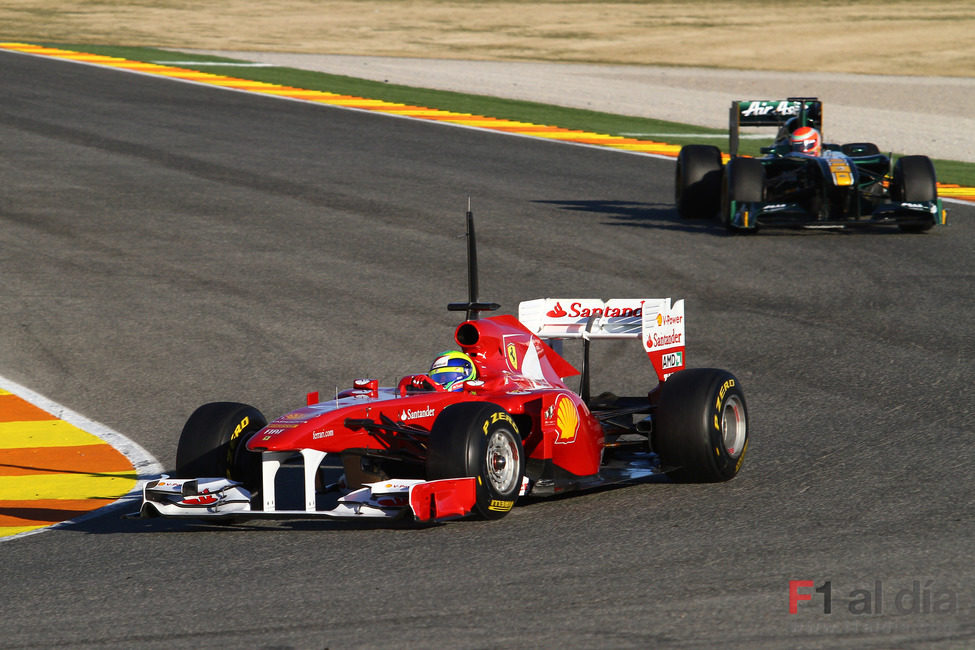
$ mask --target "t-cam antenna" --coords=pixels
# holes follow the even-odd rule
[[[466,320],[477,320],[480,311],[493,311],[500,308],[500,304],[496,303],[478,302],[478,284],[477,261],[475,232],[471,207],[471,200],[468,196],[468,207],[466,211],[468,275],[468,301],[464,303],[448,303],[448,311],[466,311]]]

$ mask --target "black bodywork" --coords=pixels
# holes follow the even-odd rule
[[[786,100],[736,100],[731,104],[729,136],[730,158],[722,165],[720,152],[715,146],[689,145],[682,148],[677,164],[676,199],[678,209],[683,217],[707,217],[717,213],[726,227],[733,231],[753,230],[762,226],[781,226],[830,228],[881,224],[896,225],[905,231],[923,231],[945,221],[945,213],[937,192],[934,168],[927,156],[903,156],[893,163],[890,155],[881,153],[875,144],[867,142],[842,144],[824,143],[822,154],[817,156],[792,151],[789,135],[802,125],[822,130],[822,103],[814,98],[790,98]],[[772,145],[762,148],[760,157],[738,156],[739,132],[740,127],[777,127],[777,135]]]

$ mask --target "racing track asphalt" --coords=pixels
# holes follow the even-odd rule
[[[367,374],[386,382],[421,368],[448,343],[457,319],[443,307],[464,295],[463,214],[470,195],[478,226],[481,295],[513,310],[519,300],[544,296],[686,297],[689,362],[732,369],[746,388],[754,436],[740,477],[725,485],[651,484],[523,505],[498,522],[464,522],[422,530],[366,529],[304,522],[225,528],[104,517],[3,544],[0,638],[4,647],[96,646],[185,647],[203,644],[306,647],[665,646],[961,646],[973,639],[972,496],[972,260],[975,208],[953,204],[950,226],[919,237],[887,233],[773,233],[730,238],[712,223],[681,222],[672,207],[672,161],[295,103],[0,52],[3,92],[0,101],[0,264],[5,309],[0,310],[0,374],[132,438],[167,465],[186,416],[204,400],[249,401],[271,415],[301,404],[306,390],[329,391]],[[628,392],[648,389],[649,367],[638,348],[611,342],[596,348],[594,386]],[[788,614],[790,579],[832,584],[832,614],[817,599]],[[883,613],[850,613],[878,583],[885,596]],[[914,584],[948,612],[910,611]]]

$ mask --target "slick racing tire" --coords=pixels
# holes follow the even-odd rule
[[[673,468],[667,475],[677,482],[720,482],[733,478],[740,470],[748,444],[748,424],[745,398],[738,381],[731,373],[720,369],[700,368],[683,370],[673,374],[663,383],[651,440],[652,449],[659,455],[663,465]]]
[[[731,203],[750,203],[763,201],[765,194],[765,173],[763,165],[758,159],[750,158],[733,158],[725,167],[722,185],[720,204],[722,222],[729,231],[734,232],[746,231],[734,226],[731,221]]]
[[[713,145],[691,145],[682,146],[677,159],[675,183],[675,202],[679,215],[685,219],[704,219],[712,217],[718,212],[721,189],[721,180],[722,160],[720,150]]]
[[[893,168],[892,195],[897,200],[907,202],[917,202],[932,201],[937,198],[937,191],[934,166],[928,156],[916,155],[899,157]]]
[[[497,519],[506,515],[512,508],[519,494],[525,469],[525,460],[521,437],[517,427],[510,415],[498,405],[480,402],[468,402],[447,406],[434,423],[429,438],[426,466],[427,478],[431,480],[447,478],[472,477],[477,478],[475,507],[478,514],[487,519]]]
[[[176,476],[184,478],[224,477],[241,482],[252,492],[260,488],[261,474],[261,461],[260,454],[248,451],[244,445],[252,434],[262,429],[267,423],[262,413],[254,407],[234,402],[215,402],[200,406],[188,419],[181,433],[176,454]]]
[[[894,200],[904,202],[925,202],[937,200],[937,190],[935,170],[932,161],[926,156],[918,155],[900,157],[894,165],[891,187],[891,195]],[[933,218],[931,223],[903,225],[899,228],[905,232],[922,232],[930,229],[933,225]]]

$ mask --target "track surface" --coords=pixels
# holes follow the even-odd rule
[[[952,206],[951,227],[917,237],[890,233],[774,233],[730,238],[713,224],[681,222],[672,207],[673,162],[298,104],[23,56],[0,53],[3,92],[0,101],[0,266],[4,307],[0,313],[0,373],[132,438],[167,464],[186,416],[204,400],[249,401],[271,415],[300,405],[307,390],[329,391],[368,374],[386,383],[425,367],[450,341],[457,320],[443,306],[464,296],[463,213],[470,195],[478,223],[481,295],[513,311],[520,299],[548,296],[686,297],[690,365],[730,368],[746,388],[754,437],[741,476],[726,485],[643,485],[521,506],[499,522],[467,522],[421,530],[349,528],[313,522],[220,528],[118,519],[118,512],[3,545],[0,635],[3,647],[244,645],[250,647],[450,646],[820,646],[960,645],[975,639],[972,438],[974,208]],[[615,343],[597,347],[594,387],[636,393],[648,389],[651,372],[639,349]],[[821,595],[789,614],[789,579],[831,581],[832,614],[823,614]],[[851,614],[854,607],[879,584],[885,596],[882,613]],[[910,610],[913,583],[941,612]]]

